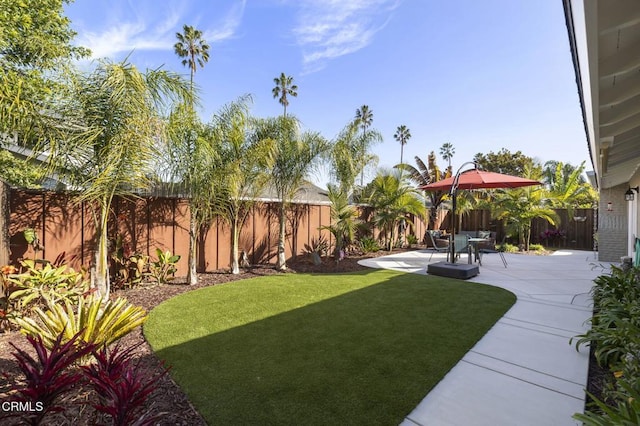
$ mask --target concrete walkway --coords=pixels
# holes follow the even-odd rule
[[[479,275],[468,281],[490,284],[509,290],[517,296],[517,302],[452,369],[405,419],[401,426],[438,426],[442,425],[463,426],[527,426],[576,425],[580,423],[570,418],[575,412],[583,412],[588,370],[588,348],[577,352],[574,345],[569,345],[569,339],[587,330],[588,326],[585,322],[591,315],[591,302],[589,292],[593,284],[592,280],[610,265],[595,260],[592,252],[563,250],[548,256],[531,256],[505,253],[509,268],[504,267],[498,254],[485,254]],[[360,261],[365,266],[425,274],[431,251],[422,250]],[[445,260],[446,255],[435,253],[432,262]]]

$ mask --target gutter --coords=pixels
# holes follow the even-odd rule
[[[576,42],[575,31],[571,2],[571,0],[563,0],[563,6],[568,35],[574,70],[576,83],[578,90],[580,105],[582,114],[583,122],[589,155],[593,169],[593,183],[595,183],[594,187],[598,190],[598,181],[593,156],[587,123],[582,80]]]

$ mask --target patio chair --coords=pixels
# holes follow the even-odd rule
[[[468,254],[468,260],[470,263],[471,255],[471,247],[468,240],[469,236],[465,234],[454,234],[455,254],[457,260],[462,252]]]
[[[481,265],[481,258],[483,254],[499,253],[499,254],[505,268],[507,268],[507,262],[504,255],[504,243],[506,240],[506,234],[503,239],[499,249],[496,246],[495,241],[495,237],[491,238],[489,242],[485,243],[479,248],[480,260]]]
[[[442,243],[438,244],[439,239],[434,238],[433,231],[427,231],[426,236],[428,240],[427,242],[430,247],[427,247],[432,250],[431,255],[428,262],[430,262],[434,253],[445,253],[449,250],[448,243]]]

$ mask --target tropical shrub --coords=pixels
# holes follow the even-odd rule
[[[157,260],[150,263],[150,276],[159,284],[164,284],[173,279],[173,275],[177,270],[176,264],[180,260],[181,256],[179,255],[172,255],[170,251],[163,251],[158,248],[156,250]]]
[[[322,263],[322,257],[327,256],[329,249],[329,244],[326,238],[322,235],[317,238],[313,238],[310,245],[305,244],[305,249],[306,253],[310,255],[314,264],[318,265]]]
[[[625,269],[612,266],[610,274],[604,274],[596,278],[592,293],[595,309],[591,322],[591,329],[585,333],[576,337],[576,348],[585,345],[593,346],[596,360],[601,367],[608,368],[612,373],[612,382],[605,386],[603,392],[603,402],[591,394],[594,406],[583,414],[577,414],[573,417],[582,421],[587,425],[625,425],[640,424],[640,269],[636,268]]]
[[[147,270],[149,265],[149,257],[140,253],[136,253],[125,257],[124,255],[114,254],[112,257],[112,273],[111,282],[114,288],[132,288],[140,284],[148,274]]]
[[[16,323],[20,326],[23,333],[30,336],[40,336],[48,349],[53,347],[59,335],[63,335],[65,341],[72,339],[75,335],[79,334],[79,339],[83,342],[99,346],[109,345],[132,331],[146,320],[146,313],[143,308],[129,304],[126,299],[120,298],[106,301],[95,295],[79,298],[76,306],[72,305],[69,300],[64,300],[64,304],[57,304],[47,300],[47,311],[36,307],[33,311],[39,322],[31,318],[22,318],[16,319]]]
[[[359,242],[359,246],[361,250],[364,254],[376,252],[380,250],[381,248],[378,242],[374,238],[368,237],[362,237]]]
[[[504,244],[499,244],[497,247],[499,251],[510,253],[516,253],[520,250],[517,246],[507,243],[502,243]]]
[[[540,251],[544,251],[545,249],[543,245],[539,244],[530,244],[529,247],[529,251],[533,251],[535,252]]]
[[[418,244],[418,239],[414,234],[411,234],[407,235],[407,243],[411,245],[415,245]]]
[[[160,412],[151,417],[148,412],[144,412],[143,408],[149,396],[157,387],[158,379],[167,373],[168,369],[155,376],[149,376],[146,371],[141,369],[139,362],[133,363],[133,351],[138,346],[133,346],[123,350],[118,343],[111,351],[104,347],[93,351],[95,361],[90,364],[82,366],[81,369],[98,396],[98,402],[91,405],[98,411],[104,413],[110,417],[113,425],[152,425],[160,418]]]
[[[17,274],[9,274],[5,280],[13,287],[8,299],[15,303],[15,308],[24,312],[32,307],[44,305],[46,300],[52,303],[61,303],[67,301],[75,303],[81,296],[89,290],[89,282],[85,280],[82,273],[73,270],[65,265],[57,266],[45,261],[42,267],[38,267],[35,260],[25,260],[20,263],[24,272]]]
[[[14,343],[10,343],[16,351],[13,354],[17,361],[20,369],[26,378],[23,386],[14,386],[11,401],[14,401],[31,404],[30,409],[20,412],[22,419],[29,424],[40,424],[47,413],[64,411],[64,407],[57,404],[60,397],[66,392],[70,390],[81,377],[79,372],[69,371],[69,367],[93,351],[92,345],[78,345],[81,333],[77,333],[63,343],[63,334],[59,334],[49,345],[39,336],[26,336],[35,353],[35,357],[28,352],[17,347]]]

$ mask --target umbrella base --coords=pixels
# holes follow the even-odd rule
[[[479,274],[479,266],[472,264],[463,264],[444,262],[437,262],[428,265],[427,270],[428,274],[460,279],[469,279]]]

